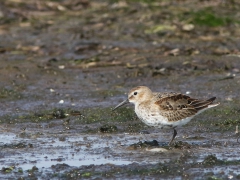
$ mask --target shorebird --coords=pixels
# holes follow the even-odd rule
[[[147,125],[152,127],[161,128],[159,129],[166,128],[173,128],[173,135],[169,145],[171,145],[173,141],[177,134],[176,128],[183,125],[187,124],[193,117],[208,109],[216,106],[221,103],[212,103],[217,97],[213,97],[207,100],[201,100],[189,97],[189,96],[179,93],[169,92],[171,93],[152,92],[148,87],[144,86],[139,86],[130,90],[128,94],[128,99],[122,102],[113,109],[114,110],[130,102],[135,105],[135,112],[140,120]]]

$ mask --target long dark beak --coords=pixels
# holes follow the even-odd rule
[[[126,100],[125,100],[115,107],[112,111],[113,111],[118,108],[130,102],[129,101],[128,99]]]

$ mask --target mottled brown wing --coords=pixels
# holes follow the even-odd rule
[[[190,98],[189,96],[178,93],[170,93],[172,94],[168,94],[168,97],[165,93],[164,95],[165,97],[162,96],[162,98],[158,99],[155,104],[159,106],[160,114],[163,116],[167,117],[169,121],[176,121],[195,115],[198,111],[208,107],[208,105],[212,103],[215,98],[211,98],[211,99],[205,101],[201,101],[197,99]]]

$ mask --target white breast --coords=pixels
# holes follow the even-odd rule
[[[167,118],[163,116],[158,113],[149,111],[148,109],[139,107],[140,106],[135,106],[135,112],[140,120],[144,123],[149,126],[160,128],[171,128],[181,126],[187,124],[194,116],[189,117],[178,121],[168,121],[168,119]]]
[[[146,110],[146,108],[136,107],[135,108],[135,112],[140,120],[147,125],[150,126],[161,128],[162,128],[163,125],[167,123],[167,118],[164,117],[160,115],[156,116],[153,116],[153,113],[150,111]]]

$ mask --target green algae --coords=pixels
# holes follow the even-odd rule
[[[8,166],[10,167],[5,167],[7,168],[3,167],[1,171],[4,173],[10,173],[16,168],[13,166]]]
[[[14,114],[12,115],[5,115],[0,117],[0,122],[3,123],[14,123],[19,122],[17,123],[32,122],[44,122],[53,120],[70,118],[70,117],[74,119],[76,124],[80,123],[83,124],[89,124],[99,122],[125,122],[130,121],[135,117],[133,109],[126,107],[121,108],[121,112],[112,111],[112,108],[106,107],[108,108],[85,108],[80,110],[76,110],[67,108],[66,109],[62,108],[56,108],[48,110],[42,110],[35,112],[30,112],[29,114],[23,115]]]
[[[41,110],[38,112],[31,112],[27,114],[20,115],[17,113],[15,113],[11,115],[10,114],[4,115],[0,117],[0,123],[7,123],[11,124],[16,123],[21,123],[32,122],[36,123],[40,122],[44,122],[52,120],[65,118],[67,115],[63,109],[53,108],[55,109],[47,110]]]
[[[1,88],[0,91],[0,99],[8,99],[12,100],[17,99],[21,99],[23,97],[21,93],[20,93],[18,89],[11,89],[5,88]]]
[[[214,27],[221,26],[225,26],[233,23],[237,21],[232,18],[233,17],[222,16],[213,12],[211,9],[207,8],[208,9],[203,9],[193,13],[192,16],[193,16],[192,23],[197,25],[204,26]]]
[[[210,176],[212,177],[208,177],[207,180],[222,180],[222,178],[218,178],[215,176]]]
[[[84,177],[91,177],[91,173],[89,172],[85,172],[84,174],[83,172],[81,176]]]
[[[122,107],[120,112],[114,111],[112,111],[112,108],[87,108],[82,110],[82,116],[80,117],[79,118],[78,122],[81,123],[87,123],[85,124],[100,122],[124,122],[131,121],[134,116],[134,111],[130,108],[126,107]]]

